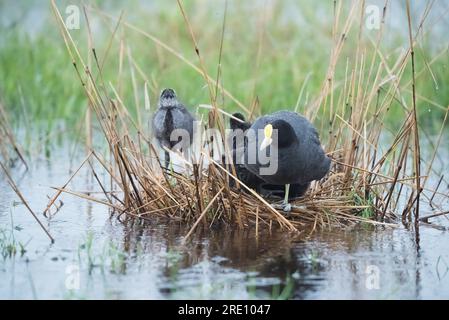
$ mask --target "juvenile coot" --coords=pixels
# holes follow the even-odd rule
[[[241,134],[245,134],[252,124],[246,121],[244,116],[239,113],[234,113],[230,119],[230,129],[232,130],[233,134],[228,142],[231,147],[232,156],[237,178],[247,186],[267,198],[285,198],[285,186],[282,184],[271,184],[264,181],[258,176],[247,169],[242,160],[245,146],[245,139],[241,137],[236,136],[236,130],[241,130]],[[297,198],[303,196],[306,192],[310,184],[309,181],[305,183],[294,183],[290,185],[288,197],[291,199]],[[233,118],[239,119],[239,121]],[[232,179],[231,182],[233,184]]]
[[[178,101],[175,91],[172,89],[168,88],[163,90],[162,90],[159,101],[157,110],[153,117],[152,125],[153,125],[154,134],[161,147],[165,147],[171,150],[176,146],[184,150],[190,146],[193,138],[193,126],[194,118],[182,103]],[[174,130],[180,130],[176,133],[183,133],[183,140],[180,134],[173,142],[170,138]],[[165,151],[165,167],[168,168],[170,160],[169,152]]]
[[[268,115],[259,117],[251,126],[247,133],[248,142],[245,148],[245,160],[244,165],[248,170],[270,184],[277,185],[285,185],[284,211],[290,211],[292,207],[288,204],[290,184],[298,184],[306,187],[311,181],[322,179],[329,171],[331,162],[325,153],[321,146],[318,133],[312,124],[304,117],[295,112],[285,111],[279,111]],[[265,165],[260,162],[260,154],[268,152],[268,156],[274,155],[277,150],[277,157],[270,158],[270,163]],[[261,170],[269,165],[273,165],[272,161],[276,161],[276,170],[268,174]],[[248,161],[248,156],[251,152],[257,161]],[[258,138],[259,131],[263,131],[263,137]]]

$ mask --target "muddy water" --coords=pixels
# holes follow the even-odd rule
[[[7,185],[3,176],[0,180],[0,232],[1,253],[7,257],[0,257],[0,298],[110,299],[199,298],[262,298],[315,299],[338,298],[346,299],[449,298],[449,241],[446,218],[433,219],[441,228],[422,225],[420,229],[420,247],[417,248],[414,231],[402,226],[396,228],[364,226],[348,229],[320,231],[308,238],[306,232],[296,237],[281,232],[263,233],[256,238],[253,231],[240,231],[229,228],[194,234],[190,243],[182,245],[181,240],[187,231],[182,225],[157,221],[144,225],[118,222],[117,217],[111,217],[107,208],[67,195],[61,197],[64,206],[50,219],[44,219],[41,214],[53,192],[49,186],[62,186],[83,157],[69,163],[67,148],[56,148],[50,160],[35,160],[30,171],[25,175],[19,167],[12,172],[25,196],[56,240],[53,246]],[[96,191],[87,170],[81,172],[69,187],[78,191]],[[16,255],[8,258],[8,248],[17,247]],[[20,243],[24,246],[26,252],[21,252]],[[445,185],[441,191],[449,192]]]

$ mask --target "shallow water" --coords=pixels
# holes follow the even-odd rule
[[[14,257],[0,258],[0,298],[108,299],[201,298],[227,298],[232,299],[253,298],[325,299],[330,298],[353,299],[419,299],[430,298],[449,299],[449,237],[445,228],[449,225],[446,218],[433,219],[444,228],[438,228],[422,225],[420,229],[420,249],[416,244],[414,231],[401,226],[396,228],[364,226],[316,232],[309,237],[307,230],[297,237],[275,230],[255,236],[254,232],[229,229],[211,231],[207,233],[197,232],[186,246],[180,242],[188,230],[180,224],[157,221],[144,225],[119,222],[116,216],[111,217],[107,208],[67,195],[62,195],[63,206],[50,220],[45,219],[41,213],[54,192],[49,186],[62,186],[82,159],[72,161],[73,165],[67,160],[67,147],[55,148],[50,160],[36,160],[26,175],[21,168],[14,169],[12,173],[24,195],[56,240],[53,246],[7,185],[4,178],[0,179],[0,228],[3,234],[2,247],[12,242],[12,233],[16,242],[24,244],[26,251],[23,255],[18,251]],[[71,190],[88,191],[95,185],[86,170],[81,172],[69,186]]]

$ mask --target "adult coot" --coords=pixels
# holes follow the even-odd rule
[[[183,150],[187,149],[190,145],[193,139],[193,126],[194,118],[182,103],[178,101],[175,91],[172,89],[168,88],[163,90],[162,90],[158,104],[158,108],[155,114],[154,114],[152,123],[153,125],[154,134],[161,147],[165,147],[171,150],[176,146]],[[168,168],[170,160],[169,152],[165,151],[165,167]],[[171,136],[175,129],[177,131],[172,140]]]
[[[321,146],[318,133],[312,124],[304,117],[295,112],[285,111],[279,111],[258,118],[247,131],[247,144],[245,148],[245,158],[244,165],[251,172],[270,184],[277,185],[285,185],[284,211],[290,211],[292,206],[288,203],[290,184],[308,185],[311,181],[322,179],[329,171],[331,162],[325,153]],[[275,170],[265,170],[269,168],[275,168]],[[264,154],[268,158],[263,158]]]
[[[257,175],[247,169],[242,160],[245,146],[247,144],[245,135],[246,131],[253,125],[251,123],[246,121],[244,116],[239,113],[234,113],[232,118],[229,120],[232,133],[228,142],[230,146],[237,178],[247,186],[267,198],[285,198],[285,186],[282,184],[275,184],[267,183]],[[305,183],[291,183],[288,196],[290,200],[296,198],[303,196],[311,183],[307,182]],[[231,184],[233,185],[233,180],[231,180]]]

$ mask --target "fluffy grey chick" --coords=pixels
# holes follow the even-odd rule
[[[158,108],[155,114],[154,114],[152,123],[155,136],[161,147],[165,147],[172,150],[176,145],[177,149],[186,150],[191,145],[193,138],[193,126],[194,118],[182,103],[178,101],[177,96],[174,90],[170,88],[162,90],[158,104]],[[170,160],[170,154],[165,150],[165,167],[168,168]],[[176,131],[172,140],[171,137],[174,130]]]

